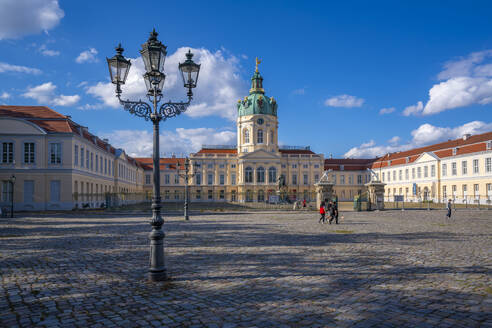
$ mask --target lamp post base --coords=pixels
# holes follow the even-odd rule
[[[165,268],[164,270],[160,271],[149,271],[148,277],[149,279],[149,281],[154,282],[163,281],[167,280],[167,272]]]

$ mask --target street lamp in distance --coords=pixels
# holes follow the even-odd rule
[[[14,206],[14,187],[16,179],[15,175],[12,175],[9,179],[9,181],[11,185],[11,216],[9,217],[13,218]]]
[[[190,166],[190,162],[189,157],[186,157],[184,165],[185,167],[185,174],[179,174],[180,177],[185,179],[185,188],[184,215],[184,219],[189,222],[189,178],[193,178],[195,175],[195,173],[189,173]]]

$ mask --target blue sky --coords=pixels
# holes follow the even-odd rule
[[[407,1],[353,1],[349,2],[307,1],[153,1],[144,5],[136,1],[90,1],[0,0],[0,103],[12,105],[45,105],[65,114],[134,155],[147,156],[151,153],[151,124],[124,112],[116,103],[109,79],[105,57],[113,56],[115,44],[121,42],[133,64],[123,97],[141,97],[145,90],[140,76],[142,68],[138,50],[154,26],[159,34],[159,38],[168,48],[166,94],[174,101],[186,98],[176,74],[178,61],[184,61],[184,52],[191,48],[202,67],[194,104],[188,113],[161,124],[161,152],[166,154],[196,151],[203,144],[235,144],[235,101],[247,94],[256,56],[264,60],[260,66],[267,95],[274,96],[279,105],[279,141],[288,145],[310,145],[314,151],[332,156],[369,157],[459,137],[464,133],[492,132],[492,3],[485,1]]]

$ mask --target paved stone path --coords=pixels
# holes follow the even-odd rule
[[[147,282],[149,218],[108,215],[91,216],[73,215],[0,219],[0,327],[34,326],[63,327],[372,327],[492,327],[492,240],[492,211],[457,211],[451,221],[444,219],[444,211],[388,211],[377,213],[346,213],[340,225],[320,225],[316,213],[273,212],[267,213],[222,213],[192,216],[192,221],[186,223],[179,217],[166,217],[166,257],[171,281],[155,284]]]

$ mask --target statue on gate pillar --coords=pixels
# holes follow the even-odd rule
[[[329,181],[328,172],[330,171],[325,171],[320,179],[316,184],[315,182],[316,192],[316,205],[319,210],[320,207],[322,202],[326,199],[330,200],[332,199],[333,189],[333,183]]]
[[[384,198],[385,188],[384,188],[386,184],[379,180],[379,175],[375,174],[371,169],[367,169],[371,172],[371,178],[370,182],[365,184],[368,190],[368,199],[369,203],[368,206],[368,210],[384,210]]]

